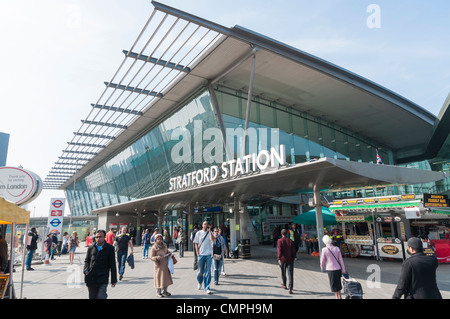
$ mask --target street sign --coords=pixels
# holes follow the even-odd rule
[[[65,204],[65,198],[52,198],[50,202],[50,207],[49,211],[48,224],[47,222],[48,233],[55,233],[57,236],[59,241],[61,240],[61,236],[63,220]]]

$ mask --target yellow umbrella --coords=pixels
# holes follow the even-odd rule
[[[0,198],[0,224],[28,224],[30,217],[30,212],[20,207],[13,203],[8,201],[1,197]]]

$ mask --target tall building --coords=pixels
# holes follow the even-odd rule
[[[275,224],[289,224],[297,213],[328,199],[344,197],[379,196],[414,192],[420,194],[424,188],[443,193],[449,191],[449,178],[442,173],[449,170],[449,114],[447,101],[438,117],[396,93],[347,70],[304,52],[239,26],[228,28],[153,1],[155,11],[131,49],[124,51],[124,62],[107,85],[98,102],[92,105],[94,111],[86,119],[44,182],[46,188],[64,189],[74,215],[95,214],[99,215],[99,227],[105,228],[122,223],[138,227],[161,225],[171,227],[182,224],[189,232],[194,224],[206,218],[216,225],[230,225],[234,239],[249,238],[254,242],[266,242]],[[379,157],[384,165],[376,164]]]
[[[9,139],[10,135],[9,134],[0,132],[0,166],[6,166],[8,150],[9,143]]]

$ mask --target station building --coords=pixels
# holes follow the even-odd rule
[[[229,28],[154,1],[154,10],[139,36],[129,49],[123,51],[125,58],[96,101],[90,101],[92,109],[44,181],[44,188],[64,190],[74,216],[97,214],[99,229],[125,224],[140,231],[145,227],[183,226],[190,233],[193,224],[207,219],[215,225],[230,226],[232,242],[248,237],[252,244],[269,242],[273,226],[288,224],[301,212],[330,203],[335,199],[423,193],[449,194],[450,179],[443,173],[448,172],[450,153],[448,98],[437,117],[413,102],[367,79],[324,60],[240,26]],[[377,164],[377,155],[383,163]]]

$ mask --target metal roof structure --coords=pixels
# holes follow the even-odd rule
[[[408,157],[420,155],[432,132],[437,117],[416,104],[377,84],[319,58],[241,27],[228,28],[184,12],[153,1],[154,10],[138,37],[129,50],[124,50],[124,59],[111,80],[105,82],[105,88],[87,116],[44,181],[44,189],[66,189],[78,178],[83,176],[99,166],[145,133],[178,108],[196,92],[215,83],[247,92],[252,68],[251,57],[255,57],[254,79],[252,90],[254,95],[278,102],[367,137],[394,150],[408,150]]]

